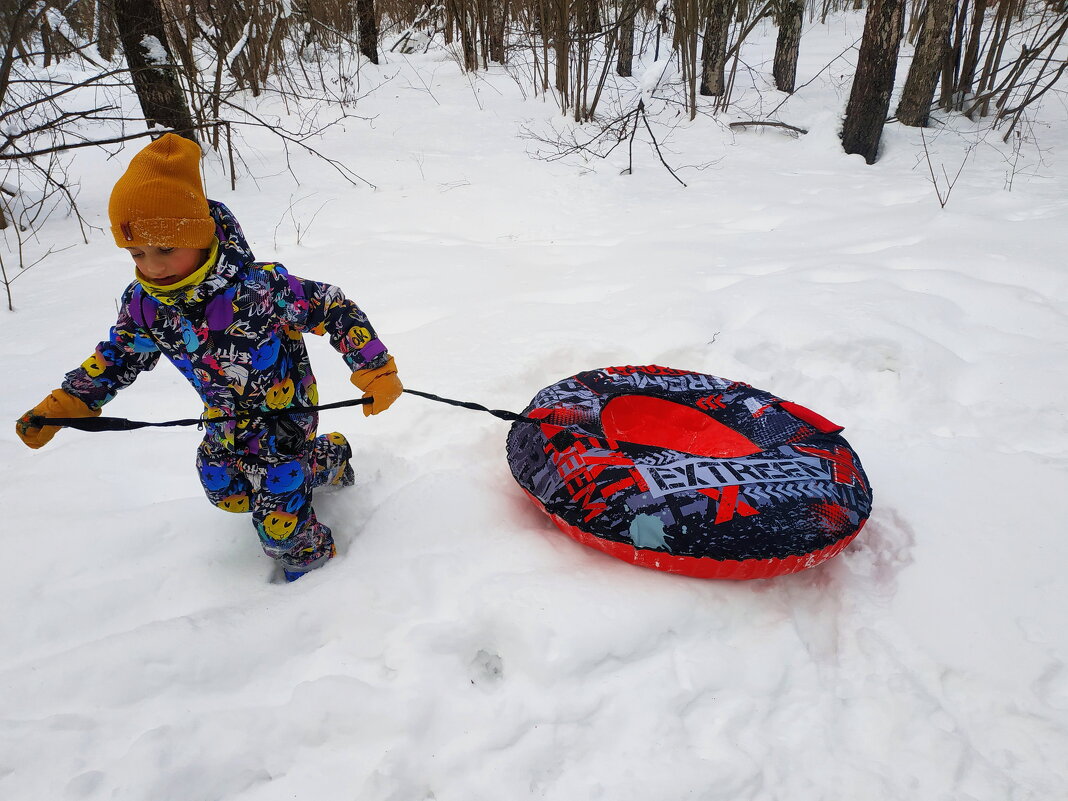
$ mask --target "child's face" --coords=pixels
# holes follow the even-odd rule
[[[151,283],[160,286],[165,286],[176,283],[187,277],[202,265],[207,256],[207,250],[188,248],[130,247],[125,249],[132,255],[138,272]]]

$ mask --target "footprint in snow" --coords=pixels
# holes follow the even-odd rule
[[[471,674],[470,679],[472,684],[476,685],[483,684],[495,684],[503,679],[503,663],[499,654],[480,649],[475,656],[470,665]]]

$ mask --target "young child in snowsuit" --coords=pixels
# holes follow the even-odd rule
[[[317,416],[313,411],[262,417],[264,411],[316,405],[318,393],[302,334],[327,335],[352,372],[351,380],[371,401],[364,414],[376,414],[388,408],[403,392],[394,362],[363,312],[336,287],[292,276],[278,263],[256,263],[236,219],[224,205],[206,199],[199,175],[200,148],[192,141],[168,133],[138,152],[112,191],[108,211],[116,244],[132,253],[137,277],[124,292],[118,319],[109,336],[81,366],[66,374],[63,384],[17,422],[17,434],[32,449],[45,445],[59,428],[33,425],[32,417],[86,417],[99,415],[101,407],[165,355],[195,388],[204,403],[205,435],[196,455],[200,478],[209,501],[230,512],[250,512],[265,552],[279,562],[288,581],[324,564],[335,552],[330,528],[317,520],[311,504],[312,489],[325,484],[352,485],[351,447],[339,432],[316,437]],[[211,423],[210,418],[236,416],[239,420]]]

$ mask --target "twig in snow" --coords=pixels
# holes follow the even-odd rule
[[[597,132],[585,141],[578,141],[572,132],[570,144],[563,141],[563,133],[559,133],[560,138],[553,140],[534,134],[530,129],[523,129],[527,137],[555,148],[557,153],[547,156],[537,156],[547,161],[555,161],[577,153],[581,153],[605,159],[626,140],[628,144],[628,167],[620,174],[633,174],[633,145],[639,121],[643,123],[649,135],[653,146],[661,162],[671,175],[683,186],[688,186],[678,176],[665,159],[647,117],[643,98],[639,98],[637,106],[630,111],[602,125]],[[614,143],[602,152],[593,146],[606,138],[610,135],[614,138]]]
[[[853,43],[844,49],[830,61],[826,64],[814,75],[806,82],[795,88],[794,92],[789,94],[774,108],[768,114],[769,117],[777,112],[782,106],[802,89],[806,87],[812,83],[836,61],[850,51],[856,48],[861,41],[861,38],[857,38]]]
[[[925,158],[929,171],[931,181],[941,208],[945,208],[955,184],[961,174],[964,167],[971,152],[972,148],[969,149],[964,158],[954,177],[951,180],[945,170],[944,165],[941,166],[942,173],[946,182],[946,186],[944,195],[938,180],[935,175],[923,128],[919,128]]]
[[[652,140],[653,145],[661,162],[672,176],[684,187],[688,185],[681,180],[668,164],[664,158],[657,141],[648,121],[643,101],[640,99],[637,109]]]

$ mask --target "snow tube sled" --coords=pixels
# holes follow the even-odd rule
[[[843,429],[812,411],[745,384],[710,375],[654,366],[625,366],[583,372],[540,390],[523,413],[541,422],[514,422],[507,440],[507,458],[516,481],[565,533],[586,545],[641,566],[703,578],[756,579],[795,572],[816,565],[840,553],[860,531],[870,513],[873,493],[857,456],[840,433]]]

